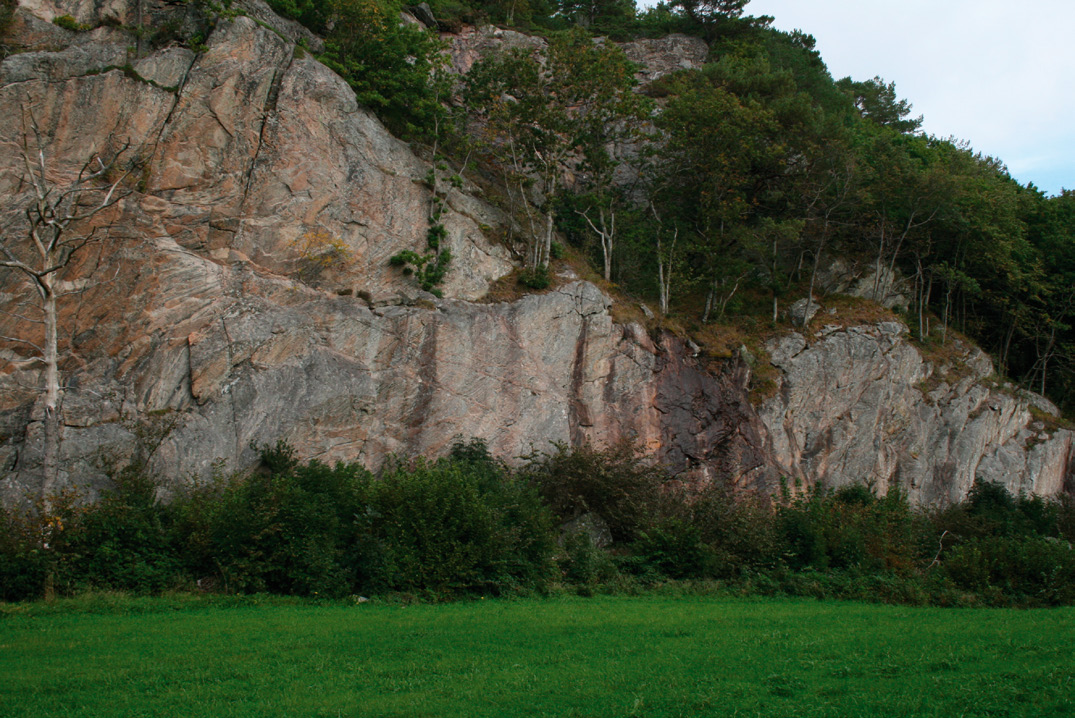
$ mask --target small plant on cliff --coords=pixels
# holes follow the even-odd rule
[[[296,254],[294,261],[298,278],[305,283],[318,280],[325,271],[333,269],[346,269],[353,260],[353,252],[344,241],[323,230],[309,231],[288,243],[288,247]]]
[[[528,288],[540,291],[548,288],[551,283],[551,278],[547,265],[540,265],[532,269],[524,269],[519,272],[518,279],[519,283]]]
[[[53,24],[70,31],[75,32],[85,32],[93,29],[91,25],[80,23],[72,16],[67,14],[53,18]]]
[[[442,247],[442,243],[447,237],[447,231],[441,220],[444,209],[444,198],[439,179],[439,170],[448,168],[435,163],[427,174],[425,180],[431,191],[429,210],[429,225],[426,236],[428,252],[423,255],[411,250],[405,250],[390,257],[391,266],[401,267],[405,275],[414,275],[422,289],[440,297],[442,293],[437,286],[443,281],[451,262],[452,256],[448,247]],[[433,149],[436,159],[436,142]]]

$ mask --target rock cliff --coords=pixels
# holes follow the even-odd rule
[[[955,381],[907,344],[898,325],[832,328],[814,336],[789,335],[769,346],[780,390],[757,408],[749,401],[751,370],[745,361],[705,362],[673,335],[613,321],[609,297],[587,282],[567,281],[553,291],[504,303],[478,303],[492,283],[513,270],[510,253],[490,238],[509,220],[468,185],[450,191],[443,221],[455,259],[441,299],[422,293],[387,263],[390,256],[425,242],[429,166],[358,105],[346,84],[295,44],[316,48],[317,40],[254,0],[235,3],[244,14],[211,22],[192,6],[142,0],[138,12],[174,18],[178,27],[208,34],[196,50],[171,44],[133,43],[128,28],[140,25],[134,4],[28,0],[19,6],[9,41],[16,49],[0,63],[0,114],[15,121],[0,123],[0,229],[9,237],[25,231],[21,211],[28,199],[19,150],[33,120],[40,129],[52,181],[62,187],[95,150],[126,145],[141,167],[122,202],[94,218],[103,238],[64,279],[87,287],[62,305],[66,384],[61,447],[64,483],[94,484],[101,451],[130,452],[141,426],[165,416],[173,428],[155,455],[155,468],[170,481],[253,464],[256,445],[286,439],[307,458],[360,460],[375,466],[388,454],[439,453],[457,436],[485,438],[495,453],[511,458],[559,442],[638,440],[674,469],[700,480],[730,480],[742,487],[772,490],[783,477],[836,484],[870,479],[883,489],[899,483],[919,502],[960,498],[976,476],[998,480],[1015,489],[1056,494],[1071,480],[1072,432],[1050,429],[1029,414],[1027,397],[983,385],[988,359],[967,355],[971,373]],[[23,345],[0,341],[0,483],[8,501],[35,489],[41,458],[40,371]],[[652,77],[703,58],[695,40],[630,48]],[[453,40],[452,59],[461,70],[490,44],[529,42],[494,30],[473,30]],[[3,274],[0,302],[13,315],[24,290],[15,275]],[[8,313],[0,316],[0,335],[30,337],[34,328]],[[65,13],[92,30],[74,33],[49,22]]]
[[[994,372],[990,359],[979,350],[953,341],[954,352],[943,361],[927,361],[906,339],[906,327],[893,321],[849,328],[827,325],[808,338],[795,332],[769,344],[771,360],[779,371],[779,392],[760,406],[758,413],[767,430],[769,454],[785,476],[810,484],[820,481],[834,487],[867,480],[883,492],[897,485],[916,503],[944,503],[965,497],[976,478],[1003,484],[1014,493],[1058,494],[1071,481],[1073,432],[1046,426],[1057,411],[1043,399],[990,380]],[[1035,419],[1029,409],[1035,404],[1046,421]]]

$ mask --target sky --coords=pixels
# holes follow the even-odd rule
[[[938,136],[967,140],[975,150],[1002,160],[1016,179],[1025,184],[1031,182],[1048,194],[1058,194],[1061,188],[1075,189],[1075,0],[798,0],[752,0],[744,12],[775,17],[774,26],[783,30],[801,29],[817,38],[817,48],[835,80],[848,75],[859,81],[878,76],[895,83],[898,96],[912,102],[912,116],[924,115],[923,131]]]

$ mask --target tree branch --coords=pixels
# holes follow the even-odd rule
[[[29,346],[38,351],[44,354],[44,350],[38,345],[30,341],[14,337],[4,335],[0,335],[0,340],[3,340],[15,343],[23,344]]]

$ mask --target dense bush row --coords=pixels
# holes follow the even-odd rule
[[[167,502],[158,502],[156,486],[136,467],[115,473],[114,486],[95,503],[80,503],[72,493],[53,498],[48,510],[0,511],[0,599],[11,601],[97,589],[150,593],[173,589],[336,597],[357,594],[398,593],[433,598],[543,591],[559,586],[581,591],[626,590],[669,580],[716,580],[733,590],[940,604],[1051,605],[1075,603],[1075,502],[1011,496],[998,485],[977,484],[967,501],[936,511],[916,510],[896,491],[880,499],[862,485],[775,501],[733,494],[718,486],[687,492],[625,445],[605,450],[559,446],[552,453],[535,455],[515,471],[492,457],[481,442],[459,443],[441,460],[392,461],[376,476],[356,464],[301,463],[284,444],[263,450],[263,467],[257,472],[190,486]],[[563,530],[560,525],[585,526],[589,529]]]

